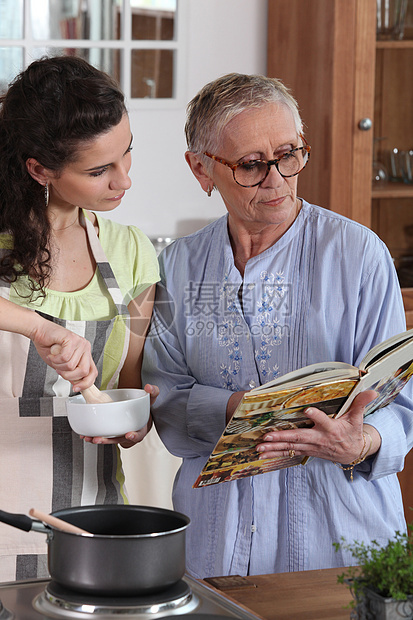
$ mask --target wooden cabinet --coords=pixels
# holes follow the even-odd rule
[[[386,243],[399,269],[402,259],[412,256],[412,281],[413,277],[413,185],[389,182],[381,186],[372,186],[373,138],[381,138],[376,145],[376,157],[389,168],[389,151],[394,147],[403,150],[413,149],[413,40],[391,41],[376,41],[376,0],[312,0],[306,3],[299,0],[268,0],[268,45],[267,74],[280,78],[291,88],[298,101],[305,126],[306,138],[313,148],[309,167],[300,175],[299,193],[308,200],[349,217],[373,229]],[[366,125],[365,119],[372,121],[370,129],[363,129]],[[412,318],[408,316],[409,326],[413,326]]]
[[[347,216],[371,227],[371,178],[373,147],[373,130],[364,131],[359,128],[359,121],[366,118],[373,119],[374,110],[375,54],[375,0],[313,0],[305,2],[301,0],[268,0],[268,46],[267,75],[281,78],[291,89],[298,102],[305,125],[305,135],[312,148],[310,164],[299,177],[299,194],[308,200]]]
[[[413,185],[389,182],[379,187],[372,185],[373,137],[382,139],[376,143],[375,154],[388,167],[388,152],[394,147],[403,150],[413,149],[413,40],[376,41],[376,0],[268,0],[268,37],[267,74],[281,79],[292,91],[298,102],[305,127],[305,135],[312,148],[310,163],[300,176],[297,192],[309,201],[342,214],[373,229],[388,246],[398,268],[412,256],[412,280],[413,276]],[[413,456],[411,452],[400,475],[406,507],[413,506],[413,483],[409,485],[409,475],[413,470]],[[402,289],[405,304],[408,327],[413,327],[413,288]],[[411,522],[412,512],[406,509],[406,516]]]
[[[390,170],[389,159],[389,151],[394,147],[403,150],[413,150],[413,40],[396,41],[386,41],[376,42],[376,66],[375,113],[374,118],[375,136],[381,138],[377,156]],[[404,297],[407,323],[409,328],[413,327],[413,243],[413,184],[391,183],[382,186],[374,187],[372,191],[372,203],[371,226],[387,244],[399,271],[401,283]]]

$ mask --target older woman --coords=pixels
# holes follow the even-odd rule
[[[352,564],[352,558],[344,552],[336,553],[332,544],[343,536],[351,540],[383,542],[406,526],[397,475],[413,442],[411,385],[407,387],[393,404],[367,418],[369,424],[363,424],[363,409],[373,396],[372,392],[361,394],[346,415],[335,421],[313,407],[306,412],[314,427],[268,434],[258,449],[269,456],[308,455],[315,457],[308,464],[200,489],[191,488],[244,392],[277,376],[315,362],[334,360],[358,365],[365,353],[374,345],[406,328],[402,300],[391,258],[384,244],[370,230],[337,214],[306,202],[297,196],[297,177],[309,161],[310,149],[305,140],[296,102],[282,83],[268,77],[230,74],[205,86],[189,104],[186,131],[188,150],[185,157],[200,186],[209,195],[214,188],[220,193],[228,213],[199,232],[174,242],[161,255],[161,278],[150,337],[145,346],[144,379],[159,384],[161,394],[153,410],[156,426],[168,450],[184,459],[174,485],[174,507],[190,516],[192,523],[188,533],[187,567],[195,577],[231,574],[255,574],[324,568]]]

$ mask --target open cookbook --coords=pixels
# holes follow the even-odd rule
[[[366,355],[358,368],[342,362],[317,363],[287,374],[247,392],[244,396],[193,486],[197,488],[302,464],[308,460],[307,456],[283,457],[264,459],[256,450],[256,446],[269,431],[312,426],[312,422],[302,413],[309,406],[316,407],[332,417],[338,417],[347,411],[356,395],[364,390],[374,389],[378,395],[365,409],[366,416],[391,402],[413,375],[413,329],[394,336],[372,348]]]

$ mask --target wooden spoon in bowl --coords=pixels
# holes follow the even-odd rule
[[[101,391],[94,384],[87,388],[80,391],[85,400],[89,404],[95,404],[109,402],[113,402],[113,399],[107,394]]]
[[[86,403],[91,404],[97,404],[102,403],[113,402],[113,400],[108,394],[101,392],[94,384],[88,388],[81,390],[81,393],[84,398]],[[59,344],[55,344],[51,347],[50,351],[52,355],[56,355],[60,353],[61,348]]]

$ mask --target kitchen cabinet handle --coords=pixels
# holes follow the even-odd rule
[[[359,129],[363,131],[367,131],[371,129],[372,127],[372,121],[371,119],[367,117],[360,120],[358,125]]]

